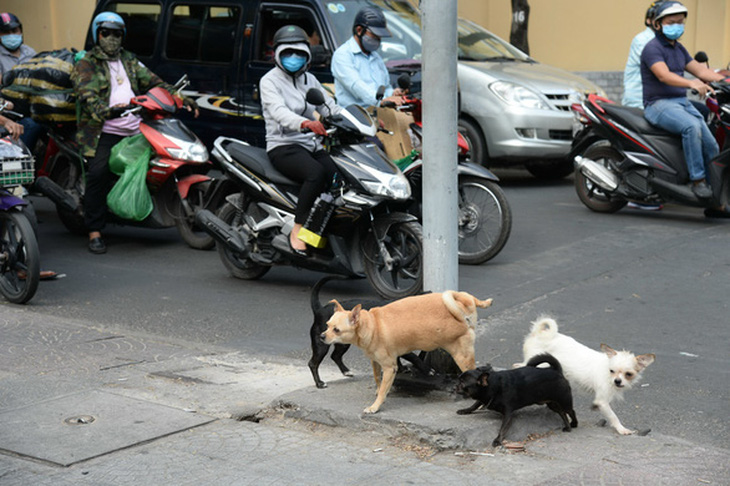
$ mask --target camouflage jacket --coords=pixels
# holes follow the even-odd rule
[[[85,54],[75,65],[71,75],[71,80],[77,100],[77,126],[76,140],[80,145],[84,156],[91,157],[95,154],[104,122],[112,117],[109,105],[110,95],[110,75],[107,61],[109,57],[97,46]],[[172,93],[172,86],[166,83],[140,62],[133,53],[122,50],[120,56],[134,93],[141,94],[156,86],[160,86]]]

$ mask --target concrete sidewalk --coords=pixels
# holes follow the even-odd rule
[[[21,307],[0,305],[0,485],[244,484],[498,484],[517,485],[548,484],[730,484],[730,451],[652,433],[646,436],[621,437],[609,429],[596,425],[599,415],[587,409],[587,399],[577,399],[578,428],[569,433],[560,432],[561,423],[552,412],[536,407],[517,415],[508,436],[512,449],[490,447],[500,424],[499,416],[487,412],[461,417],[454,412],[470,403],[440,391],[417,396],[395,388],[377,415],[362,415],[362,409],[372,402],[376,390],[369,370],[357,370],[355,378],[340,377],[327,359],[321,370],[330,387],[316,390],[305,361],[284,363],[223,349],[95,328],[93,324],[41,316]]]

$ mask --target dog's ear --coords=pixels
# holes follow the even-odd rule
[[[335,312],[345,312],[345,310],[341,305],[336,299],[332,299],[334,300],[329,301],[329,303],[333,303],[335,307]]]
[[[485,373],[480,374],[477,380],[477,383],[479,386],[486,387],[488,386],[488,382],[489,374],[488,372],[483,372]]]
[[[352,309],[351,314],[351,322],[353,326],[357,326],[359,322],[360,316],[360,312],[362,309],[362,304],[358,304]]]
[[[602,343],[600,347],[601,351],[605,353],[609,358],[614,357],[617,353],[616,351],[607,345]]]
[[[645,368],[654,362],[656,357],[654,354],[648,353],[650,354],[645,354],[637,356],[636,357],[637,362],[641,369]]]

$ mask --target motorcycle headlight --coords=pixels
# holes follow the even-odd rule
[[[180,148],[175,148],[167,147],[166,150],[171,157],[175,159],[191,162],[204,163],[208,161],[209,157],[207,149],[200,141],[190,142],[175,138],[168,135],[167,138]]]
[[[371,181],[363,180],[362,184],[370,193],[398,200],[405,200],[411,197],[411,192],[410,186],[406,178],[401,174],[394,174],[377,181]]]
[[[501,100],[510,105],[533,109],[551,109],[537,93],[525,87],[512,83],[504,81],[497,81],[489,85],[490,90],[496,94]]]

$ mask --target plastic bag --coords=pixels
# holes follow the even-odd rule
[[[142,221],[152,212],[153,208],[152,198],[146,185],[146,176],[151,152],[151,148],[142,135],[138,135],[124,139],[112,148],[112,154],[109,161],[110,169],[121,176],[107,196],[108,209],[121,218],[136,221]]]

